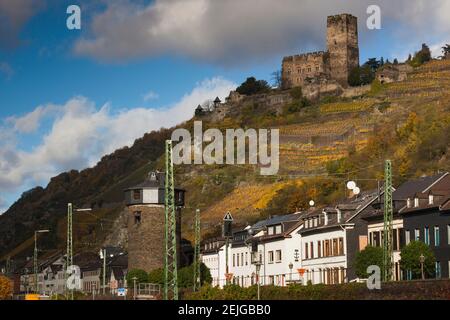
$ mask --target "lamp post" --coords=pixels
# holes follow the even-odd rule
[[[134,284],[133,297],[134,300],[136,300],[136,282],[138,278],[137,277],[133,277],[132,279]]]
[[[260,274],[261,262],[259,261],[258,260],[255,264],[257,275],[257,300],[260,300]]]
[[[103,260],[103,264],[102,281],[102,285],[103,287],[102,292],[104,296],[106,293],[106,258],[107,250],[105,249],[100,249],[99,256],[101,257],[99,258]]]
[[[35,244],[34,251],[34,287],[35,293],[38,293],[38,283],[37,279],[38,267],[38,257],[37,238],[37,234],[40,233],[47,233],[51,230],[36,230],[34,234],[34,240]]]
[[[65,272],[66,287],[67,285],[67,271],[69,267],[73,265],[73,212],[85,212],[92,211],[92,209],[91,208],[81,209],[80,208],[74,209],[74,207],[72,203],[68,203],[67,206],[67,244]],[[74,293],[73,289],[70,290],[70,295],[72,301],[74,298]]]
[[[422,280],[426,279],[425,278],[424,271],[424,267],[425,257],[422,253],[419,258],[419,259],[421,266],[421,272]]]
[[[290,270],[290,283],[292,283],[292,274],[293,264],[291,261],[288,266]]]

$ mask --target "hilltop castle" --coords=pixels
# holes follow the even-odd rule
[[[288,89],[293,87],[302,86],[305,84],[318,79],[326,81],[334,80],[344,87],[348,87],[348,78],[351,70],[359,66],[359,56],[358,35],[357,18],[349,14],[339,14],[341,15],[329,16],[327,19],[327,52],[321,51],[317,52],[285,57],[282,62],[282,85],[283,89]]]

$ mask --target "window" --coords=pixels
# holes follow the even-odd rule
[[[282,261],[282,252],[281,250],[277,250],[276,253],[276,262],[279,263]]]
[[[275,228],[275,233],[278,234],[282,233],[282,226],[281,225],[277,225]]]
[[[393,249],[394,251],[398,251],[399,250],[398,241],[398,229],[394,229],[393,232]]]
[[[433,205],[434,202],[434,198],[432,194],[430,194],[429,197],[429,205]]]
[[[274,261],[274,253],[273,251],[269,251],[268,253],[269,259],[268,263],[273,263]]]
[[[424,229],[424,243],[428,245],[430,244],[429,233],[429,229],[430,228],[426,227]]]
[[[239,254],[236,254],[237,258],[236,261],[236,265],[239,266]]]
[[[420,231],[419,229],[415,229],[415,236],[414,240],[417,241],[421,240],[420,239]]]
[[[319,259],[322,255],[321,250],[322,245],[321,247],[321,241],[318,241],[317,245],[318,249],[318,255],[317,255]]]
[[[308,252],[309,252],[308,249],[308,243],[305,243],[305,259],[309,259]]]
[[[418,198],[414,198],[414,207],[419,207],[419,199]]]
[[[344,255],[344,247],[343,238],[341,238],[343,237],[339,238],[339,245],[338,250],[339,248],[338,253],[340,255]]]
[[[329,240],[325,240],[325,248],[324,246],[325,250],[324,255],[326,257],[330,256],[330,245]]]
[[[248,265],[248,254],[246,251],[245,256],[245,265]]]
[[[336,256],[338,255],[338,239],[333,239],[333,255]]]
[[[448,225],[447,228],[447,239],[449,246],[450,244],[450,225]],[[449,269],[450,271],[450,268]],[[450,272],[449,273],[450,275]]]
[[[439,261],[436,261],[435,264],[435,270],[436,278],[439,279],[441,278],[441,265]]]
[[[233,267],[235,267],[235,254],[233,254]]]
[[[435,226],[434,229],[435,246],[440,246],[440,231],[439,226]]]
[[[381,243],[380,240],[380,233],[378,232],[373,232],[373,246],[378,247],[379,247]]]
[[[314,249],[313,242],[311,242],[310,245],[310,258],[313,259],[314,257]]]
[[[398,230],[399,236],[399,249],[402,249],[405,244],[404,228],[403,230],[403,228],[399,228]]]
[[[268,235],[273,235],[274,233],[274,227],[268,227]]]
[[[241,266],[245,265],[244,264],[244,253],[241,253]]]
[[[405,243],[407,246],[410,242],[410,232],[411,231],[407,230],[405,232]]]
[[[141,194],[140,190],[133,190],[133,199],[136,200],[140,200]]]
[[[140,224],[141,222],[141,213],[140,211],[136,211],[135,213],[134,211],[134,223],[136,224]]]
[[[300,250],[296,249],[294,251],[294,258],[295,262],[298,262],[299,260],[299,251]]]

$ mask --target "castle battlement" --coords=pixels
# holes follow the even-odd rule
[[[299,54],[295,55],[287,56],[283,58],[283,61],[291,61],[306,60],[309,58],[316,58],[321,57],[327,53],[324,51],[315,51],[315,52]]]

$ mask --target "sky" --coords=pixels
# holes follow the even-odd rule
[[[361,63],[372,57],[404,60],[426,42],[435,55],[439,55],[440,47],[450,41],[450,0],[346,0],[156,0],[152,1],[110,0],[0,0],[0,215],[25,191],[39,185],[45,187],[52,176],[64,171],[94,166],[102,156],[124,146],[129,146],[146,132],[172,126],[190,118],[196,106],[217,96],[223,98],[250,75],[271,82],[271,73],[280,69],[282,56],[325,49],[326,15],[346,12],[358,16]],[[374,4],[381,8],[381,30],[370,30],[366,27],[367,7]],[[78,5],[81,9],[81,30],[69,30],[66,25],[68,5]]]

